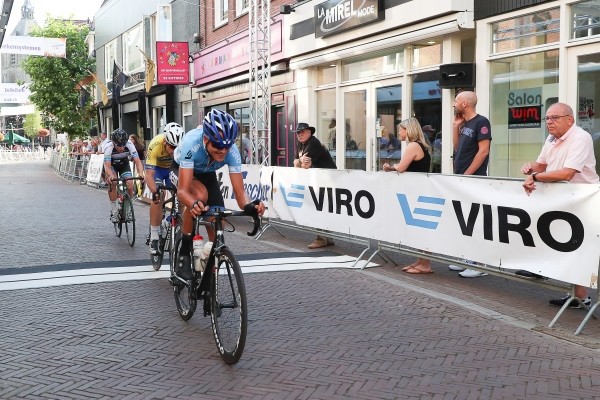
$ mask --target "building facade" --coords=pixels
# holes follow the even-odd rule
[[[136,133],[147,141],[161,132],[164,125],[170,122],[177,122],[187,130],[198,126],[198,116],[196,96],[189,83],[176,85],[158,84],[156,80],[149,91],[145,90],[146,67],[145,54],[156,63],[157,57],[156,42],[187,42],[189,47],[195,46],[192,33],[197,32],[199,24],[199,6],[183,0],[166,1],[150,0],[106,0],[95,16],[95,52],[97,63],[97,76],[106,83],[110,94],[113,84],[113,68],[116,63],[128,77],[120,93],[118,104],[112,95],[109,104],[98,103],[100,128],[104,132],[110,132],[119,125],[129,133]],[[98,91],[96,98],[101,100],[101,95]]]
[[[475,3],[475,13],[477,37],[477,86],[479,97],[479,110],[488,113],[492,125],[493,139],[491,148],[489,173],[496,176],[523,177],[519,169],[525,161],[535,160],[548,133],[543,118],[548,107],[558,101],[567,103],[575,110],[576,123],[593,135],[596,158],[600,161],[600,116],[595,113],[595,106],[600,100],[600,0],[564,0],[560,1],[522,0],[500,0],[492,2],[480,0]],[[598,162],[596,168],[600,171]]]

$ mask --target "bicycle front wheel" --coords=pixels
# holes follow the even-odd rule
[[[197,305],[197,301],[195,293],[193,291],[195,280],[190,281],[186,284],[181,281],[178,277],[178,268],[177,264],[179,259],[182,241],[181,235],[180,235],[175,244],[174,252],[171,256],[171,271],[174,294],[176,306],[180,317],[185,321],[191,319],[195,312]]]
[[[135,242],[135,219],[133,206],[133,202],[129,196],[125,196],[123,200],[123,211],[122,209],[126,233],[129,245],[133,246]]]
[[[211,287],[211,320],[213,332],[217,347],[222,358],[227,364],[232,365],[239,361],[245,346],[247,331],[247,312],[246,291],[241,268],[233,253],[228,248],[224,247],[220,251],[217,257],[213,280]]]

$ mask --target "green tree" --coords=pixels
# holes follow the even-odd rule
[[[38,136],[39,132],[38,132],[41,127],[42,129],[42,119],[40,115],[36,113],[26,115],[25,120],[23,123],[23,131],[25,135],[33,139]]]
[[[31,77],[30,91],[31,89],[30,101],[35,104],[38,111],[47,115],[49,125],[53,126],[57,131],[66,133],[71,137],[84,134],[88,131],[96,113],[90,96],[84,106],[80,108],[80,96],[78,82],[89,75],[89,71],[95,71],[95,60],[88,57],[88,49],[85,39],[89,31],[87,26],[75,24],[71,21],[48,19],[45,27],[32,30],[31,37],[66,38],[66,58],[35,56],[30,56],[23,60],[23,69]]]

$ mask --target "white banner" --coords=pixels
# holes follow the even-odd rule
[[[50,57],[57,57],[66,58],[66,38],[49,38],[41,37],[19,36],[6,36],[0,48],[0,53],[22,54],[29,55],[34,55]]]
[[[587,184],[538,184],[538,189],[530,196],[525,195],[520,181],[506,179],[415,173],[391,173],[344,170],[281,168],[273,168],[273,207],[279,218],[307,226],[395,243],[440,255],[465,259],[507,269],[525,269],[557,280],[596,288],[600,249],[600,223],[595,213],[600,207],[600,186]]]
[[[15,83],[0,83],[0,103],[15,103],[20,104],[29,102],[29,98],[30,92],[28,84],[19,85]]]
[[[102,170],[103,170],[104,159],[104,155],[100,154],[95,154],[90,156],[90,159],[88,163],[87,174],[86,180],[88,184],[99,184],[101,179]]]
[[[259,199],[265,203],[267,210],[264,215],[267,217],[274,217],[270,210],[271,209],[269,200],[271,197],[271,184],[272,168],[256,165],[242,164],[242,174],[244,181],[244,188],[251,200]],[[217,178],[220,184],[222,196],[226,207],[232,209],[239,210],[238,206],[229,177],[229,171],[227,166],[217,170]]]

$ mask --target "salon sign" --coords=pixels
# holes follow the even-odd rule
[[[315,6],[315,37],[323,37],[339,33],[378,21],[383,20],[385,15],[382,0],[329,0]]]
[[[508,112],[508,129],[537,128],[541,127],[542,115],[542,103],[541,88],[535,88],[521,89],[511,90],[508,94],[507,102]]]

